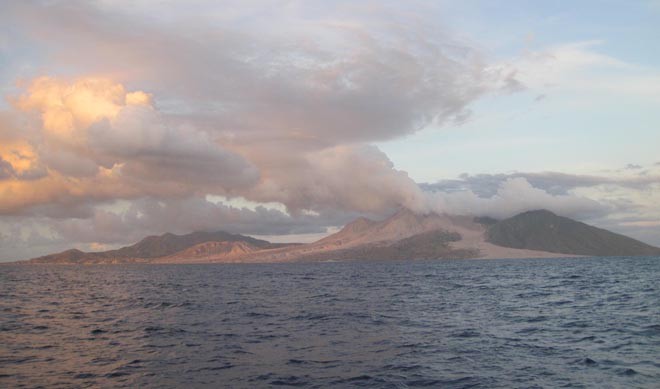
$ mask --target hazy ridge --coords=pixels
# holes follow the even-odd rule
[[[340,231],[311,244],[276,244],[247,236],[222,232],[195,232],[184,235],[167,234],[147,237],[133,245],[114,250],[89,253],[74,249],[33,259],[27,263],[81,264],[108,263],[197,263],[220,262],[286,262],[299,261],[437,259],[561,257],[572,256],[629,256],[660,255],[660,249],[621,235],[553,214],[545,210],[529,211],[501,221],[490,219],[432,213],[424,215],[403,209],[385,220],[376,221],[361,217],[348,224]]]

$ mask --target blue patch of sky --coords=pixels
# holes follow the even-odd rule
[[[620,167],[629,163],[652,164],[657,158],[657,146],[660,142],[660,113],[657,109],[658,99],[645,96],[621,96],[614,90],[610,93],[599,93],[594,90],[552,91],[540,101],[535,100],[543,91],[530,90],[507,96],[490,96],[472,104],[473,116],[465,125],[429,128],[409,137],[379,144],[399,169],[407,171],[415,180],[430,182],[464,173],[493,173],[509,171],[539,171],[592,172],[600,169]],[[453,2],[442,8],[443,18],[449,22],[454,30],[467,35],[493,58],[499,60],[519,56],[526,50],[539,50],[552,46],[594,40],[602,42],[588,49],[640,67],[660,74],[660,4],[651,2],[582,1],[578,2],[554,1],[467,1],[458,3]],[[593,68],[587,70],[592,75],[618,77],[636,74],[634,69],[628,74]]]

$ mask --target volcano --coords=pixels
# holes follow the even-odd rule
[[[377,221],[361,217],[348,224],[338,232],[311,244],[276,244],[246,236],[221,232],[196,232],[185,235],[166,234],[146,238],[136,244],[115,250],[89,253],[74,249],[33,259],[27,263],[83,264],[104,263],[152,263],[271,262],[353,260],[459,259],[476,258],[536,258],[582,256],[629,256],[660,255],[660,248],[543,210],[526,212],[500,221],[494,219],[431,213],[419,214],[402,208],[388,219]]]

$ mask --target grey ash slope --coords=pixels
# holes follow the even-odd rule
[[[591,256],[631,256],[660,255],[660,249],[628,237],[582,223],[565,217],[559,216],[547,210],[537,210],[523,213],[490,225],[487,231],[487,240],[495,245],[513,248],[545,251],[556,253],[573,254]]]
[[[443,230],[433,230],[393,241],[377,242],[364,244],[351,247],[313,253],[302,255],[298,260],[318,261],[331,260],[399,260],[422,259],[458,259],[475,258],[480,255],[479,250],[461,249],[456,249],[451,246],[451,242],[456,242],[461,240],[460,234]]]

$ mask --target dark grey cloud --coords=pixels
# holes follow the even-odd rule
[[[534,100],[536,102],[541,102],[541,101],[546,99],[547,97],[547,95],[545,94],[541,94],[537,96],[536,96]]]
[[[256,235],[280,235],[322,233],[329,227],[345,224],[357,217],[358,213],[349,213],[333,212],[325,214],[303,214],[293,217],[280,210],[258,206],[254,208],[237,207],[211,201],[198,197],[189,197],[184,199],[164,199],[146,198],[130,201],[128,208],[115,209],[112,205],[91,208],[91,214],[84,214],[81,209],[81,218],[57,218],[58,215],[27,217],[26,220],[37,220],[52,230],[54,236],[71,242],[86,243],[128,244],[149,235],[171,232],[184,234],[193,231],[216,231],[221,230],[233,233]]]
[[[4,222],[0,231],[0,262],[5,262],[25,259],[49,253],[62,251],[70,247],[71,243],[58,239],[53,239],[38,232],[38,229],[32,228],[34,224],[28,222],[23,218],[4,217],[2,221]],[[27,237],[22,233],[22,229],[29,231]]]
[[[9,161],[3,159],[1,154],[0,156],[0,180],[13,178],[23,180],[36,180],[46,176],[46,170],[44,166],[40,165],[33,166],[26,170],[21,171],[17,171]]]
[[[660,183],[660,176],[649,174],[626,177],[619,177],[571,174],[556,172],[542,172],[538,173],[522,172],[503,174],[479,174],[473,175],[463,174],[457,179],[449,179],[430,184],[424,183],[419,185],[426,191],[434,191],[451,192],[469,190],[482,197],[490,197],[494,195],[502,183],[511,178],[524,178],[533,186],[554,195],[566,195],[571,189],[609,185],[635,189],[644,189]]]
[[[221,230],[234,233],[257,235],[282,235],[322,233],[329,227],[344,224],[358,217],[357,213],[333,211],[327,214],[303,214],[293,217],[281,211],[258,206],[254,209],[235,207],[206,200],[203,196],[181,199],[167,199],[145,198],[132,201],[125,207],[106,203],[103,207],[83,205],[76,209],[66,210],[65,215],[57,213],[63,211],[62,207],[45,206],[34,210],[34,215],[6,216],[0,221],[0,261],[24,259],[75,247],[85,250],[94,249],[94,244],[104,244],[110,247],[131,244],[147,236],[170,232],[183,234],[199,230],[212,231]],[[30,231],[27,236],[21,231]]]
[[[0,157],[0,180],[7,179],[15,176],[15,172],[12,165],[8,162],[3,160],[1,156]]]
[[[243,188],[255,184],[259,177],[258,170],[241,156],[226,149],[217,144],[205,133],[191,127],[174,128],[163,119],[159,112],[148,106],[125,107],[111,123],[107,120],[92,126],[89,132],[90,144],[98,153],[98,157],[106,166],[111,167],[116,163],[125,163],[120,172],[128,178],[144,181],[171,182],[180,183],[197,191],[205,187],[210,192],[215,187],[231,189]]]
[[[41,148],[40,158],[43,164],[49,168],[57,171],[69,177],[91,177],[98,173],[98,163],[88,156],[78,154],[69,150],[59,149],[47,146]]]

